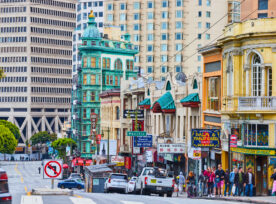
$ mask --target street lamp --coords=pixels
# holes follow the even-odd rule
[[[102,133],[101,134],[103,139],[104,135],[104,132],[107,132],[108,134],[108,143],[107,146],[108,144],[107,149],[107,162],[110,163],[110,157],[109,159],[110,155],[109,156],[110,152],[109,154],[110,147],[109,143],[110,133],[110,129],[108,126],[107,130],[103,130],[102,128]]]

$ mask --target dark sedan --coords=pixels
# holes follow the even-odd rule
[[[0,168],[0,204],[11,204],[12,202],[12,197],[10,193],[9,192],[8,183],[8,179],[7,174],[4,170]]]
[[[58,183],[58,188],[62,188],[62,189],[66,188],[71,189],[73,188],[82,189],[84,188],[84,182],[80,179],[68,179],[63,181],[62,181]]]

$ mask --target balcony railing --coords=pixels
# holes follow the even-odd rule
[[[276,97],[260,96],[256,96],[258,97],[239,97],[238,102],[238,110],[241,111],[246,111],[271,110],[276,110]]]

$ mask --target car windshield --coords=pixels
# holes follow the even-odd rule
[[[118,179],[127,180],[127,175],[126,175],[112,174],[111,177],[111,179]]]

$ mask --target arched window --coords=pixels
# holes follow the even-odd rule
[[[171,90],[171,86],[170,81],[168,81],[166,87],[166,91],[170,91]]]
[[[147,93],[147,95],[150,96],[150,90],[148,88]]]
[[[119,120],[120,118],[120,110],[118,106],[115,108],[116,114],[116,120]]]
[[[118,70],[122,70],[122,61],[120,59],[116,59],[115,64],[115,69]]]
[[[233,94],[234,87],[232,86],[234,86],[233,79],[233,63],[232,58],[233,57],[229,56],[227,64],[227,94],[228,96],[232,96]]]
[[[262,82],[262,75],[261,64],[261,60],[259,56],[260,55],[255,54],[252,58],[252,79],[251,83],[252,89],[252,96],[261,96]]]
[[[193,89],[198,89],[198,84],[196,79],[194,79],[193,84]]]

